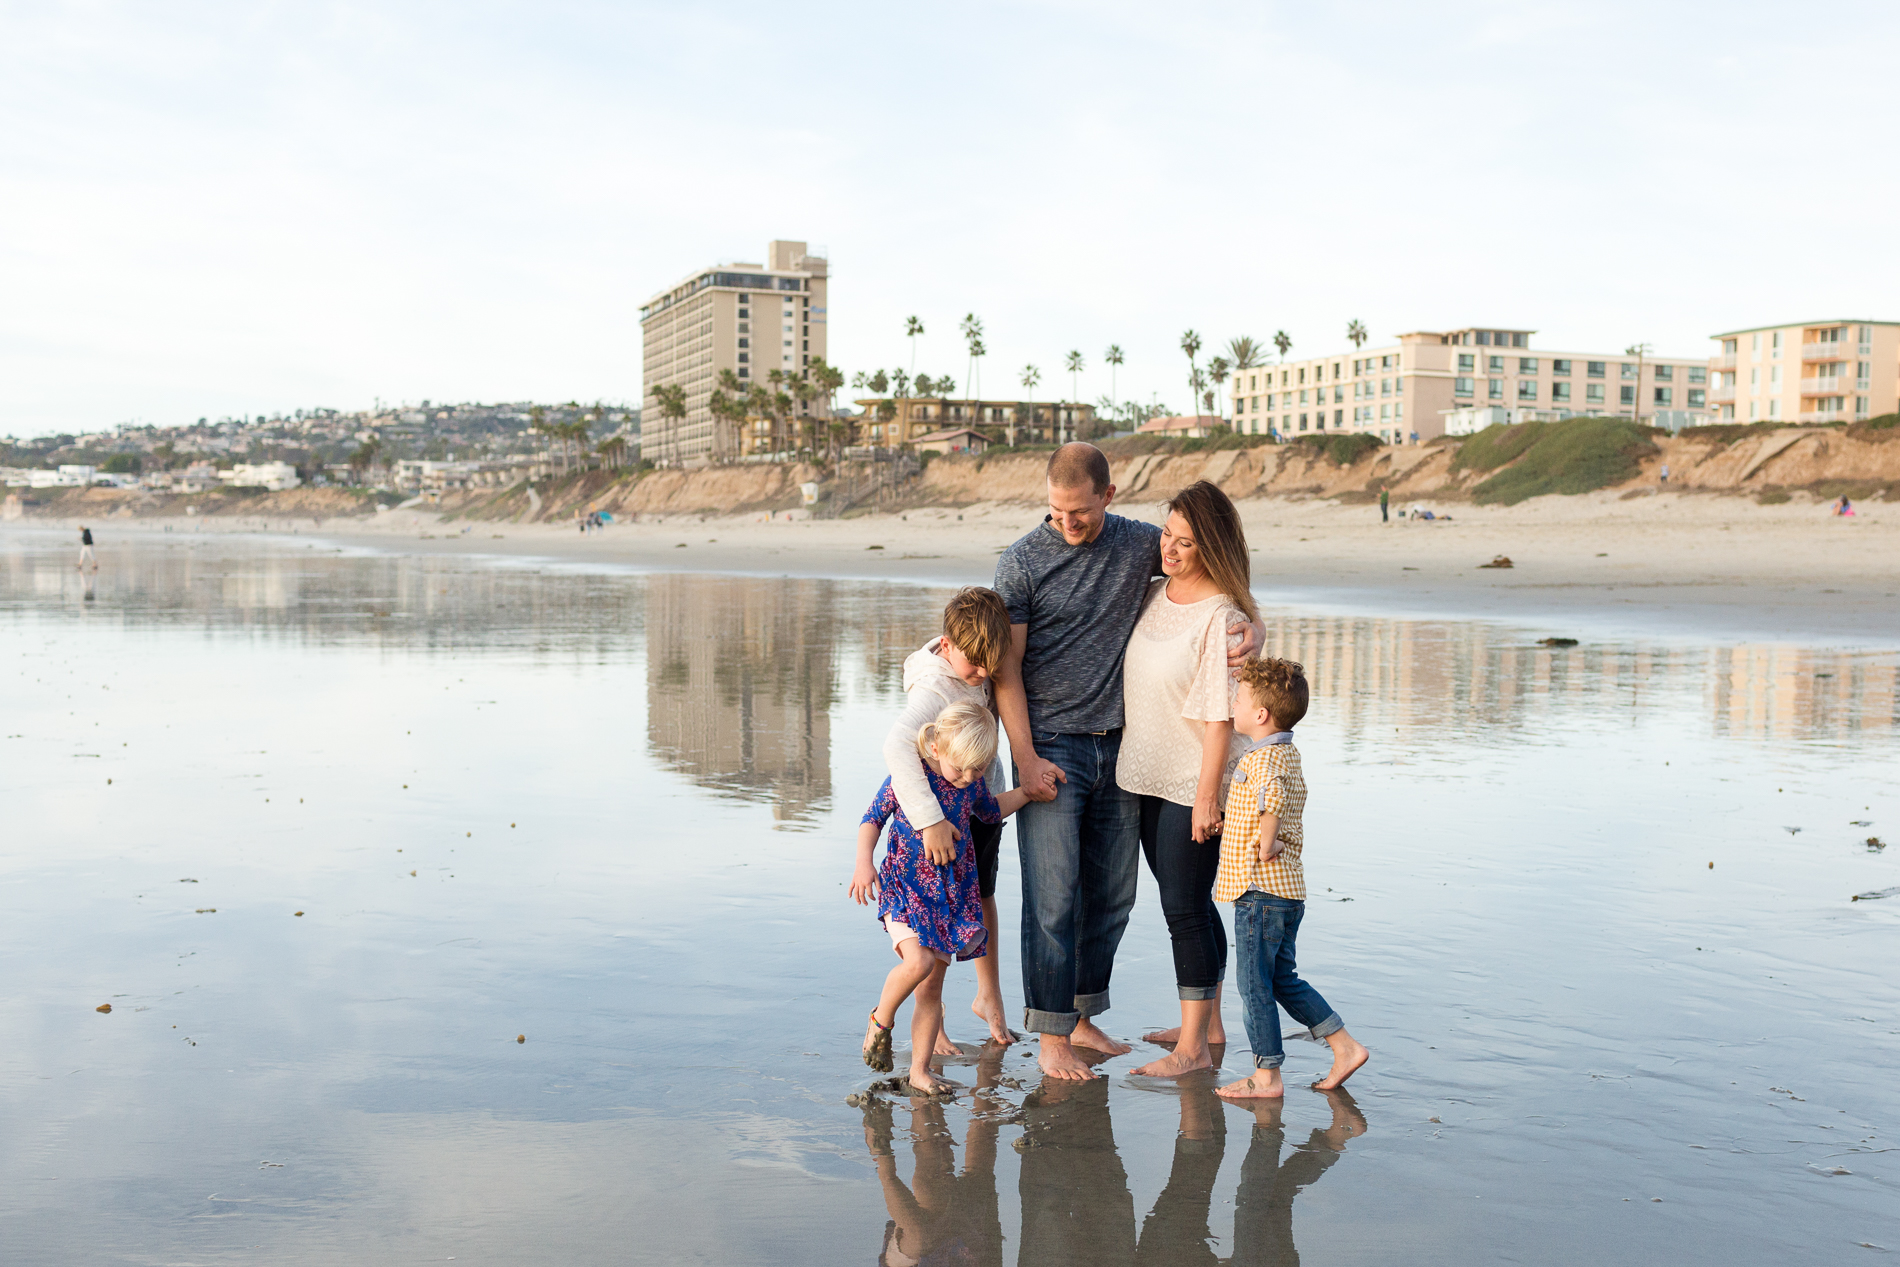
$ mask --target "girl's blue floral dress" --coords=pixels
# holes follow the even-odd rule
[[[919,833],[912,827],[897,801],[888,776],[861,822],[882,825],[894,816],[879,874],[879,918],[895,919],[912,928],[924,949],[966,960],[987,955],[987,943],[975,857],[969,838],[970,819],[999,824],[1004,816],[982,777],[965,788],[955,788],[926,765],[931,790],[949,823],[958,830],[955,862],[946,868],[929,862]]]

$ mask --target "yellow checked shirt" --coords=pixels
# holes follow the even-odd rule
[[[1253,889],[1286,899],[1304,901],[1306,896],[1301,859],[1303,844],[1302,814],[1307,795],[1298,749],[1293,745],[1291,732],[1281,732],[1244,755],[1234,773],[1225,807],[1220,860],[1214,895],[1217,901],[1230,902]],[[1259,850],[1260,820],[1265,813],[1279,815],[1278,838],[1285,842],[1282,852],[1270,862],[1262,862]]]

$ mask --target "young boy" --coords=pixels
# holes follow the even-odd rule
[[[1292,730],[1307,712],[1309,692],[1302,665],[1285,660],[1254,658],[1240,668],[1233,729],[1256,743],[1238,764],[1226,804],[1215,898],[1234,903],[1234,937],[1245,1023],[1256,1066],[1252,1075],[1216,1089],[1219,1095],[1233,1099],[1283,1097],[1280,1069],[1284,1058],[1276,1003],[1331,1046],[1335,1060],[1328,1075],[1313,1085],[1322,1091],[1340,1087],[1368,1058],[1368,1051],[1347,1033],[1339,1016],[1316,990],[1296,974],[1295,939],[1304,911],[1302,812],[1307,793]]]
[[[950,704],[969,700],[992,710],[990,680],[1010,640],[1010,618],[1001,597],[991,589],[967,586],[953,597],[943,614],[943,633],[907,658],[904,668],[906,708],[889,732],[882,748],[898,804],[922,837],[928,858],[944,865],[955,860],[955,831],[944,818],[917,757],[916,738],[920,728],[934,720]],[[970,828],[990,953],[976,960],[978,990],[971,1011],[988,1024],[991,1040],[1006,1045],[1016,1040],[1006,1023],[1001,992],[995,892],[1002,825],[973,821]],[[999,757],[984,775],[992,794],[1000,796],[1008,786]],[[960,1051],[943,1036],[937,1055],[957,1055]]]

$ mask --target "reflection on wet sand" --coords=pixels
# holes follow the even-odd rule
[[[1076,1265],[1294,1267],[1301,1261],[1292,1232],[1295,1198],[1337,1162],[1350,1140],[1367,1132],[1367,1121],[1349,1092],[1325,1092],[1332,1120],[1287,1150],[1283,1099],[1233,1104],[1213,1094],[1213,1078],[1183,1079],[1179,1092],[1180,1118],[1168,1180],[1138,1227],[1130,1183],[1113,1135],[1108,1081],[1045,1081],[1025,1098],[1019,1112],[997,1092],[1003,1057],[998,1050],[979,1059],[959,1173],[946,1106],[939,1100],[869,1100],[864,1107],[865,1143],[876,1166],[888,1217],[878,1262],[886,1267],[944,1264],[1002,1264],[1004,1241],[994,1176],[999,1133],[1003,1125],[1021,1125],[1019,1193],[1022,1224],[1016,1262],[1044,1267]],[[1246,1117],[1249,1140],[1233,1202],[1234,1220],[1229,1257],[1219,1255],[1211,1215],[1226,1149],[1229,1112]],[[899,1128],[910,1140],[912,1177],[905,1183],[897,1155]]]

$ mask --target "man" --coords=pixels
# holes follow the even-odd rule
[[[1123,716],[1122,660],[1152,577],[1160,574],[1159,527],[1107,513],[1115,493],[1106,456],[1091,444],[1076,442],[1058,448],[1046,468],[1050,514],[999,558],[995,587],[1010,612],[1011,640],[993,682],[997,707],[1008,735],[1019,787],[1045,786],[1056,798],[1027,805],[1016,815],[1023,888],[1022,952],[1026,1028],[1040,1035],[1039,1065],[1051,1077],[1080,1080],[1094,1076],[1075,1047],[1113,1055],[1130,1050],[1101,1031],[1091,1018],[1107,1010],[1114,957],[1134,902],[1139,851],[1137,801],[1116,782]],[[1229,661],[1238,665],[1259,646],[1265,634],[1259,627],[1242,626],[1248,633]]]
[[[1382,488],[1379,495],[1379,506],[1381,513],[1382,523],[1389,522],[1389,490]]]
[[[90,563],[96,569],[96,558],[94,552],[94,542],[89,527],[81,525],[80,532],[81,550],[77,567],[82,570]]]

